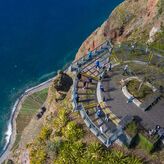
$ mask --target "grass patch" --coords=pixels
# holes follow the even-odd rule
[[[23,103],[19,113],[16,119],[17,133],[15,142],[13,148],[14,149],[18,147],[18,144],[20,140],[22,133],[24,129],[29,123],[32,117],[37,113],[39,109],[43,104],[45,101],[47,97],[48,92],[48,88],[46,88],[27,97]]]
[[[151,142],[147,137],[142,134],[139,134],[138,137],[139,142],[138,147],[144,150],[149,153],[151,153],[153,151],[154,147],[154,143]]]
[[[140,100],[142,100],[148,95],[152,94],[153,92],[151,88],[144,84],[142,85],[140,91],[138,91],[139,85],[140,87],[140,82],[137,80],[132,80],[128,82],[126,86],[127,86],[128,91],[136,98]]]

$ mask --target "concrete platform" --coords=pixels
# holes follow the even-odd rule
[[[143,111],[134,104],[133,103],[127,104],[127,99],[122,92],[121,88],[119,84],[119,79],[121,80],[122,77],[116,74],[112,76],[110,80],[106,80],[103,82],[106,92],[103,93],[105,97],[109,99],[110,100],[106,103],[110,106],[110,110],[121,119],[123,117],[127,115],[131,115],[135,117],[146,129],[153,128],[157,125],[159,125],[162,127],[164,127],[164,99],[162,99],[148,111]]]

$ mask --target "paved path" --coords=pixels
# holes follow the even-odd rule
[[[118,82],[115,82],[119,79],[115,80],[116,75],[114,75],[110,80],[103,82],[103,86],[104,84],[105,88],[109,88],[107,92],[105,92],[105,96],[108,98],[108,96],[111,100],[106,103],[110,106],[111,106],[111,111],[115,114],[120,118],[121,118],[127,115],[130,115],[137,116],[135,117],[139,119],[146,129],[147,128],[153,128],[157,125],[160,125],[164,127],[164,119],[161,118],[164,118],[164,110],[163,105],[164,107],[164,101],[163,99],[161,100],[154,106],[148,111],[145,112],[143,111],[134,104],[133,103],[127,104],[127,99],[122,92],[121,88],[119,84],[119,80]],[[121,81],[121,76],[120,79]]]

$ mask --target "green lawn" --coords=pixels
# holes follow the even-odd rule
[[[44,89],[31,95],[26,98],[22,105],[22,108],[21,108],[16,120],[17,132],[16,140],[14,144],[13,148],[15,148],[17,147],[21,137],[21,135],[24,129],[29,123],[32,117],[35,116],[39,109],[43,104],[45,101],[47,97],[48,92],[48,88]]]

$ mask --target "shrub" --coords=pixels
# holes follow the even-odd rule
[[[89,160],[94,161],[96,161],[100,159],[101,158],[101,154],[102,148],[100,144],[98,143],[91,143],[90,145],[89,143],[88,149],[87,147],[86,154],[84,160],[88,160],[89,162]]]
[[[84,132],[82,128],[81,128],[73,121],[72,121],[68,123],[66,127],[62,129],[62,132],[65,138],[71,140],[75,141],[83,137],[84,136]]]
[[[139,147],[140,147],[145,150],[149,153],[151,153],[152,152],[154,148],[154,144],[149,141],[148,138],[147,139],[144,135],[140,134],[139,135]]]
[[[137,134],[138,130],[138,127],[135,121],[133,121],[127,125],[126,128],[126,132],[132,137],[133,137]]]
[[[47,127],[43,127],[40,133],[39,138],[39,139],[43,141],[48,140],[52,132],[52,130]]]
[[[30,152],[30,163],[33,164],[44,164],[46,159],[47,154],[46,154],[45,150],[41,149],[32,149]]]
[[[54,126],[57,131],[60,131],[62,127],[64,127],[67,123],[69,119],[68,116],[68,112],[64,109],[60,109],[56,118],[54,121]]]
[[[54,161],[54,164],[61,164],[65,163],[66,164],[71,164],[69,163],[73,164],[78,163],[80,162],[82,157],[83,157],[84,145],[82,142],[75,142],[65,141],[60,148],[59,154],[58,158]]]
[[[46,147],[46,152],[51,156],[54,158],[57,154],[58,155],[62,142],[59,140],[55,141],[48,141]]]

